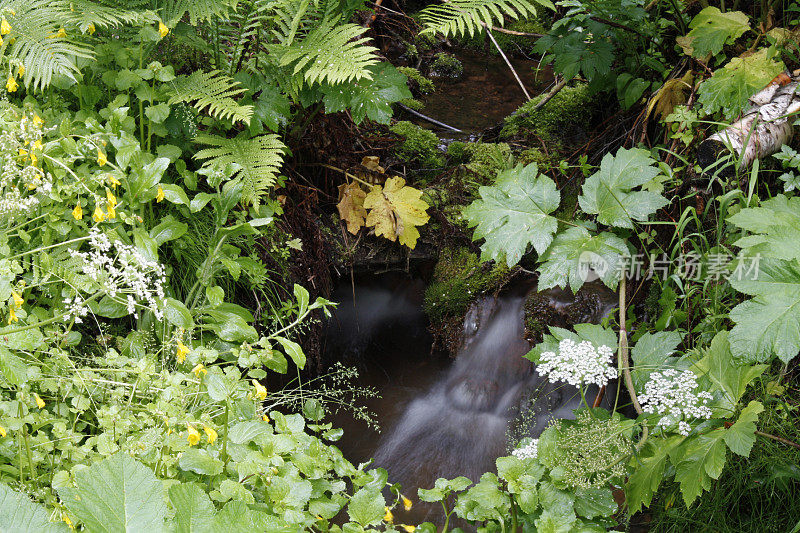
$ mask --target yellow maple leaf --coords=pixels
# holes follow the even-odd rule
[[[355,181],[351,183],[339,185],[339,200],[337,207],[341,219],[345,221],[347,225],[347,230],[352,234],[356,234],[364,225],[367,214],[364,208],[364,201],[366,194]]]
[[[375,228],[375,235],[383,236],[392,241],[399,238],[399,243],[413,249],[419,236],[418,226],[424,225],[429,219],[427,212],[428,204],[421,199],[422,191],[414,188],[405,186],[405,179],[397,177],[388,178],[383,187],[376,185],[366,196],[364,200],[364,207],[370,210],[367,216],[366,225]]]

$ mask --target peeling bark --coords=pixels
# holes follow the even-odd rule
[[[782,145],[790,142],[793,132],[791,115],[800,112],[800,70],[793,72],[793,77],[788,74],[782,74],[777,77],[765,88],[749,98],[751,106],[738,121],[723,130],[712,135],[698,147],[698,161],[702,167],[707,168],[733,152],[733,162],[723,165],[731,168],[739,159],[739,169],[743,170],[750,166],[754,160],[763,158],[779,151]]]

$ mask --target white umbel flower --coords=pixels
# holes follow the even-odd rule
[[[577,386],[585,384],[592,384],[603,386],[618,376],[617,369],[612,366],[614,353],[612,349],[605,345],[596,348],[591,342],[587,341],[577,343],[569,339],[564,339],[559,344],[558,353],[552,352],[543,352],[540,357],[540,361],[537,367],[538,375],[547,375],[550,382],[555,383],[561,381]]]
[[[673,369],[667,369],[659,372],[652,372],[649,380],[645,385],[644,393],[639,398],[644,412],[663,415],[656,426],[667,428],[677,425],[677,432],[683,435],[688,435],[692,428],[686,419],[711,419],[712,413],[707,404],[713,397],[706,391],[694,392],[698,388],[697,377],[691,370],[680,371]]]
[[[518,448],[512,451],[512,455],[520,459],[532,459],[537,457],[538,453],[538,439],[533,439],[526,445]]]

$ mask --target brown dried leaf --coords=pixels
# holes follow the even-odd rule
[[[691,90],[693,81],[693,76],[690,70],[681,79],[675,78],[667,80],[648,104],[647,117],[654,109],[656,114],[663,120],[667,116],[671,114],[676,106],[687,103],[687,93]]]
[[[347,225],[347,230],[352,234],[358,233],[359,229],[364,226],[367,214],[364,208],[364,201],[366,194],[355,181],[350,183],[338,186],[339,194],[339,200],[337,207],[341,219],[345,221]]]

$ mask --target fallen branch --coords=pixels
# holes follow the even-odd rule
[[[396,104],[402,108],[406,111],[416,116],[434,124],[454,132],[463,133],[463,131],[457,128],[448,125],[418,112],[402,104]]]
[[[562,78],[562,80],[557,83],[533,108],[532,112],[538,111],[540,109],[560,91],[566,86],[569,80]]]
[[[523,83],[509,60],[495,39],[491,31],[487,28],[487,33],[492,42],[507,65],[511,71],[522,90],[528,100],[531,100],[531,98]]]

